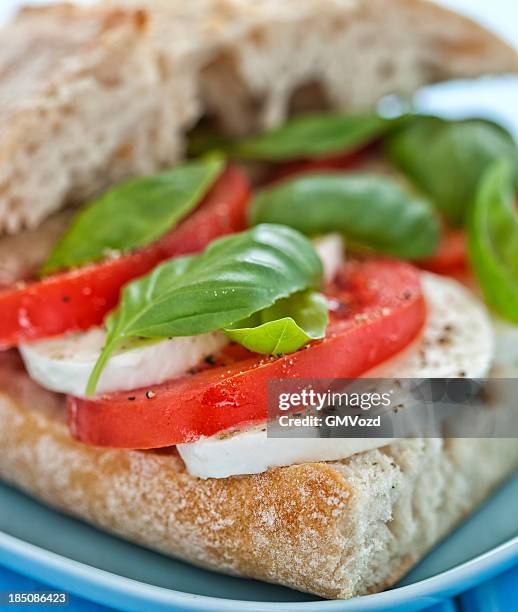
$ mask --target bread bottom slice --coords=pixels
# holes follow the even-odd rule
[[[176,451],[130,451],[92,448],[73,441],[66,426],[63,399],[38,387],[27,378],[15,354],[0,355],[0,477],[54,507],[142,545],[212,570],[278,583],[329,598],[345,598],[381,590],[396,581],[518,465],[518,441],[509,439],[427,439],[405,440],[377,450],[365,452],[339,462],[306,464],[271,470],[260,475],[202,480],[188,474]]]

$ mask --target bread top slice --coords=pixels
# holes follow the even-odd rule
[[[24,102],[49,90],[52,84],[72,71],[80,56],[86,64],[88,55],[97,48],[108,44],[115,35],[121,43],[124,36],[135,37],[143,29],[146,17],[144,12],[126,12],[114,9],[108,10],[97,7],[79,9],[67,4],[44,7],[26,7],[21,10],[11,24],[3,30],[0,51],[0,60],[2,67],[2,77],[0,81],[1,121],[6,126],[10,113],[22,108]]]
[[[292,110],[314,105],[348,110],[370,108],[383,96],[389,94],[410,95],[423,85],[446,80],[518,71],[517,51],[473,21],[426,0],[283,0],[260,0],[251,4],[248,0],[196,0],[186,3],[163,0],[126,0],[125,5],[149,7],[150,27],[154,41],[169,58],[185,61],[205,49],[200,86],[205,111],[218,117],[224,127],[239,133],[271,127],[281,123]],[[121,0],[109,0],[114,6]]]
[[[114,163],[107,157],[124,144],[120,131],[109,152],[103,151],[103,139],[96,134],[97,142],[88,136],[97,129],[96,124],[104,113],[108,124],[113,118],[115,109],[110,107],[110,99],[117,100],[119,91],[126,85],[128,66],[134,69],[134,89],[141,82],[143,67],[137,65],[135,54],[145,47],[146,12],[135,10],[109,9],[100,5],[80,8],[65,3],[46,7],[22,9],[14,21],[2,30],[0,41],[0,232],[13,233],[23,226],[34,227],[66,201],[83,199],[83,192],[90,193],[104,183]],[[130,87],[126,87],[126,99],[132,92]],[[97,93],[103,108],[94,100]]]
[[[223,129],[239,134],[280,124],[291,111],[319,107],[348,110],[373,106],[380,97],[388,93],[409,94],[424,84],[446,79],[518,71],[517,52],[475,23],[424,0],[258,0],[192,0],[183,3],[164,0],[111,0],[88,8],[63,5],[22,11],[16,20],[1,33],[0,50],[0,234],[38,225],[43,219],[67,203],[82,201],[125,176],[149,173],[182,157],[184,133],[205,114],[215,117]]]

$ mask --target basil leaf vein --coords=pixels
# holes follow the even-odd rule
[[[287,298],[279,300],[272,306],[259,312],[244,320],[237,322],[224,330],[228,337],[253,352],[264,354],[278,355],[294,352],[313,340],[323,338],[328,324],[328,307],[326,298],[320,293],[309,290],[293,294]]]
[[[46,275],[61,269],[74,267],[102,259],[111,251],[126,251],[149,244],[164,235],[195,208],[223,170],[224,160],[219,157],[213,157],[181,164],[166,172],[146,177],[130,179],[114,187],[88,205],[78,213],[71,225],[55,246],[41,272]]]
[[[362,114],[340,115],[325,113],[327,114],[310,114],[297,116],[280,127],[230,145],[226,150],[230,155],[241,158],[271,161],[281,161],[299,158],[316,158],[336,153],[346,153],[359,149],[383,135],[397,123],[400,119],[390,120],[375,114]]]
[[[131,282],[123,289],[119,305],[106,319],[107,337],[105,345],[88,383],[87,393],[92,394],[95,390],[100,374],[110,356],[123,340],[134,337],[159,338],[194,335],[225,328],[272,305],[279,300],[306,289],[318,289],[322,281],[323,271],[322,264],[311,242],[301,234],[288,227],[264,224],[244,232],[219,239],[210,244],[202,254],[172,259],[157,267],[148,275]]]
[[[518,170],[518,150],[511,135],[503,128],[488,121],[477,119],[450,121],[428,116],[416,116],[387,138],[385,150],[390,161],[400,168],[422,191],[428,195],[450,223],[454,225],[461,225],[466,217],[466,212],[475,198],[480,178],[486,168],[499,158],[506,158],[512,161],[514,168]]]
[[[287,225],[307,235],[315,235],[337,231],[343,233],[347,239],[380,252],[407,259],[416,259],[430,255],[437,249],[440,231],[439,222],[433,209],[426,200],[414,196],[392,179],[368,173],[320,174],[315,173],[289,179],[259,192],[252,201],[250,213],[250,223],[275,223]]]
[[[473,269],[479,281],[487,302],[503,317],[518,324],[518,213],[515,207],[516,190],[514,184],[512,167],[508,160],[503,159],[493,164],[484,175],[476,198],[468,227],[469,253]]]

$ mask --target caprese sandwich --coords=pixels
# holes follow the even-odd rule
[[[210,49],[164,52],[165,34],[176,32],[179,8],[151,9],[147,19],[126,9],[55,7],[20,17],[11,28],[31,40],[39,40],[40,28],[67,22],[80,33],[85,22],[103,22],[101,53],[110,58],[136,26],[142,58],[128,57],[109,69],[121,80],[136,81],[135,66],[159,61],[163,96],[169,74],[192,73],[208,118],[184,135],[191,157],[180,161],[160,148],[167,136],[147,133],[146,147],[156,147],[153,163],[141,164],[139,176],[118,181],[111,165],[97,194],[31,228],[2,239],[0,270],[0,475],[51,504],[153,548],[217,570],[269,580],[328,597],[347,597],[381,589],[395,581],[518,464],[518,442],[514,439],[274,438],[266,434],[269,381],[283,379],[381,377],[415,378],[517,376],[518,356],[509,339],[518,336],[517,210],[518,147],[504,127],[484,119],[449,120],[406,110],[390,117],[376,112],[344,112],[344,100],[325,110],[306,112],[251,135],[214,134],[222,87],[230,96],[243,74],[224,59],[229,47],[243,50],[276,15],[294,8],[259,2],[252,17],[238,0],[230,7],[240,15],[243,33],[233,31],[236,16],[219,26]],[[446,53],[459,76],[474,73],[457,38],[472,41],[468,56],[489,72],[518,69],[516,53],[475,24],[424,2],[378,2],[395,21],[432,18],[457,36],[456,47],[436,47],[429,41],[411,56],[420,75],[408,85],[393,83],[396,93],[435,77],[418,53],[428,51],[430,66]],[[365,2],[353,8],[331,2],[304,6],[301,14],[316,20],[311,29],[326,47],[325,26],[335,23],[338,49],[362,23],[369,32],[378,19]],[[285,36],[289,57],[297,56],[291,26],[300,27],[299,14],[276,19],[275,45]],[[29,204],[6,194],[3,227],[15,229]],[[137,145],[111,133],[121,159],[138,155]],[[64,154],[61,171],[79,184],[85,167],[74,163]],[[80,46],[85,65],[108,87],[117,87]],[[85,80],[65,69],[63,95]],[[229,101],[228,125],[243,112],[243,90],[237,90],[233,118]],[[33,70],[33,51],[25,51],[17,72]],[[98,96],[107,109],[122,95],[119,89]],[[320,81],[331,91],[329,68],[317,63]],[[398,45],[399,25],[385,45],[388,58]],[[63,191],[45,206],[53,211],[68,199]],[[210,25],[217,3],[198,9]],[[140,114],[156,121],[156,99]],[[184,26],[196,30],[197,19],[182,14]],[[348,70],[354,61],[342,50],[339,60]],[[166,156],[170,168],[152,173],[142,170],[162,165]],[[58,62],[60,52],[52,47],[49,62]],[[147,72],[149,93],[159,87]],[[29,101],[44,94],[23,90]],[[315,88],[307,92],[314,106]]]

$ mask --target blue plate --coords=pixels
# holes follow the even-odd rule
[[[259,582],[219,575],[168,558],[99,531],[88,525],[54,511],[8,487],[0,486],[0,564],[56,587],[106,605],[121,609],[151,612],[161,610],[220,612],[232,611],[295,612],[390,610],[411,611],[420,610],[471,587],[518,562],[518,531],[517,527],[518,481],[517,477],[502,488],[394,588],[386,592],[347,601],[325,601],[288,589]]]

